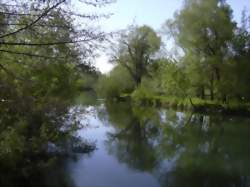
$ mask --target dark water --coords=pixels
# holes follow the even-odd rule
[[[109,103],[93,107],[86,108],[84,113],[78,116],[82,123],[86,127],[77,133],[84,139],[91,142],[95,142],[97,149],[89,154],[78,154],[73,158],[67,158],[61,162],[60,167],[51,169],[47,173],[46,186],[95,187],[189,187],[208,187],[212,186],[225,187],[246,187],[250,186],[250,118],[246,118],[217,115],[213,116],[179,112],[170,110],[138,107],[131,107],[129,103]]]

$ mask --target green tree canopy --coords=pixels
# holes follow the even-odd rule
[[[116,52],[114,61],[119,64],[123,66],[128,70],[130,74],[137,86],[141,83],[142,77],[147,74],[147,66],[151,63],[153,58],[155,54],[159,49],[161,44],[161,39],[156,33],[153,29],[148,26],[142,26],[140,27],[133,27],[128,30],[128,33],[124,34],[121,35],[121,39],[119,41],[118,51]]]
[[[192,67],[193,70],[190,73],[191,83],[196,78],[195,74],[201,74],[201,76],[205,77],[206,82],[204,82],[200,85],[194,85],[198,90],[202,90],[200,96],[204,98],[205,90],[209,88],[211,99],[214,99],[214,94],[216,87],[218,92],[221,90],[220,86],[222,74],[222,66],[227,62],[225,57],[228,51],[228,47],[234,34],[235,24],[232,20],[232,11],[229,5],[224,2],[226,1],[218,0],[213,0],[209,1],[201,0],[186,0],[183,9],[176,13],[174,20],[167,22],[169,30],[174,36],[177,43],[183,50],[186,56],[186,61],[188,64],[187,68]],[[194,74],[194,79],[192,80],[193,76]]]

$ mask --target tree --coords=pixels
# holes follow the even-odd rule
[[[139,27],[134,27],[130,28],[126,34],[122,34],[120,39],[119,44],[118,50],[115,55],[114,60],[116,63],[120,64],[126,68],[130,74],[134,81],[137,86],[137,88],[140,84],[143,76],[147,75],[147,66],[151,63],[152,63],[155,53],[159,50],[161,42],[161,38],[157,35],[153,29],[148,26],[143,26]]]
[[[133,91],[135,86],[133,81],[130,75],[125,67],[121,66],[122,65],[118,65],[107,75],[101,75],[99,79],[96,88],[96,90],[99,96],[109,99],[119,98],[121,95],[122,94],[127,94],[132,92]]]
[[[175,21],[167,21],[171,32],[174,36],[177,43],[183,50],[186,56],[194,56],[196,60],[188,62],[194,66],[192,73],[193,75],[202,73],[202,76],[205,77],[205,82],[200,85],[194,85],[198,90],[202,90],[200,95],[203,99],[207,88],[210,92],[210,97],[212,101],[216,91],[221,93],[221,85],[222,69],[225,63],[226,59],[225,57],[228,51],[229,42],[232,40],[235,24],[232,20],[232,11],[228,4],[227,4],[222,0],[213,0],[209,1],[201,0],[185,0],[184,8],[175,15]]]
[[[187,90],[190,85],[189,80],[187,77],[186,73],[184,70],[184,68],[181,63],[178,63],[174,61],[167,59],[159,59],[157,62],[157,68],[153,75],[154,79],[156,78],[155,82],[159,84],[159,89],[158,87],[159,92],[161,92],[167,95],[180,97],[182,98],[187,96]]]
[[[101,17],[96,15],[79,14],[72,9],[70,1],[64,0],[24,0],[20,1],[12,0],[8,1],[0,0],[0,89],[0,144],[2,149],[0,151],[0,163],[1,167],[0,172],[14,173],[21,170],[22,175],[26,167],[32,163],[41,161],[40,159],[34,160],[32,159],[41,157],[37,155],[48,155],[48,145],[53,144],[62,148],[70,141],[79,125],[72,115],[68,113],[72,101],[78,90],[79,79],[83,77],[93,70],[89,64],[95,52],[93,52],[105,37],[104,33],[89,26],[91,22]],[[80,0],[82,5],[91,6],[100,6],[109,2],[104,0],[92,1]],[[81,24],[85,25],[84,29]]]
[[[105,34],[97,29],[89,26],[91,22],[108,15],[86,14],[81,14],[73,10],[73,3],[67,0],[59,0],[19,1],[12,0],[10,1],[1,0],[0,3],[1,6],[0,11],[0,23],[1,27],[0,36],[0,51],[2,54],[7,53],[18,57],[23,56],[40,58],[40,60],[52,58],[67,59],[71,57],[84,59],[83,62],[95,52],[92,51],[96,48],[97,42],[104,41]],[[77,4],[81,3],[81,6],[103,6],[111,2],[107,0],[96,1],[73,1]],[[72,54],[67,52],[63,55],[59,56],[59,54],[55,48],[60,48],[61,46],[74,47],[78,49],[80,53]],[[7,69],[0,65],[2,70]],[[46,52],[41,55],[41,51]]]
[[[223,81],[225,83],[226,83],[224,91],[230,93],[229,96],[236,98],[240,101],[241,101],[245,102],[246,100],[250,101],[250,87],[248,86],[250,79],[249,73],[250,71],[250,66],[249,62],[250,54],[250,24],[249,20],[250,16],[247,16],[247,12],[244,10],[242,13],[242,21],[241,26],[237,28],[234,34],[234,36],[231,43],[229,55],[229,63],[227,64],[227,68],[225,72],[225,77]]]

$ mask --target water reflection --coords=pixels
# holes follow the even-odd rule
[[[19,173],[4,173],[4,169],[0,166],[1,173],[0,178],[2,186],[7,187],[11,186],[82,187],[180,187],[215,187],[250,187],[250,148],[249,144],[250,136],[250,118],[233,117],[217,115],[206,115],[178,112],[171,110],[158,109],[150,107],[139,107],[133,106],[129,103],[108,102],[107,103],[86,108],[80,105],[78,105],[71,110],[81,108],[85,111],[78,113],[75,120],[79,120],[84,124],[84,128],[77,133],[83,139],[91,142],[95,142],[97,149],[90,154],[76,154],[74,158],[64,158],[60,160],[48,160],[30,163],[29,167]],[[22,177],[27,173],[32,175],[26,177],[29,180],[23,181]]]
[[[150,172],[157,178],[162,186],[250,186],[250,163],[250,151],[249,147],[250,133],[249,119],[237,118],[230,118],[227,116],[210,116],[170,111],[159,110],[152,108],[144,108],[132,107],[128,104],[120,103],[108,103],[106,106],[108,112],[110,124],[115,128],[114,132],[108,134],[108,139],[105,144],[108,152],[116,157],[122,163],[126,163],[129,167],[137,170]]]
[[[138,108],[132,108],[128,104],[121,107],[119,103],[114,104],[108,104],[107,107],[108,112],[110,121],[115,128],[115,132],[109,133],[107,142],[105,143],[109,153],[116,155],[119,161],[127,163],[130,167],[134,169],[138,169],[142,171],[152,171],[153,169],[159,162],[157,154],[157,150],[154,148],[157,143],[157,139],[159,136],[159,129],[154,124],[154,120],[157,120],[157,118],[153,118],[157,114],[155,110],[142,111]]]

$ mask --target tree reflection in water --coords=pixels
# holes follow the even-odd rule
[[[109,121],[115,129],[115,133],[110,133],[106,142],[106,146],[110,154],[116,156],[119,161],[134,169],[151,173],[158,178],[162,186],[220,186],[250,186],[250,164],[249,166],[250,156],[249,144],[250,136],[249,119],[216,115],[208,115],[185,113],[168,110],[162,110],[144,107],[136,107],[123,103],[107,103],[106,107],[109,117]]]

